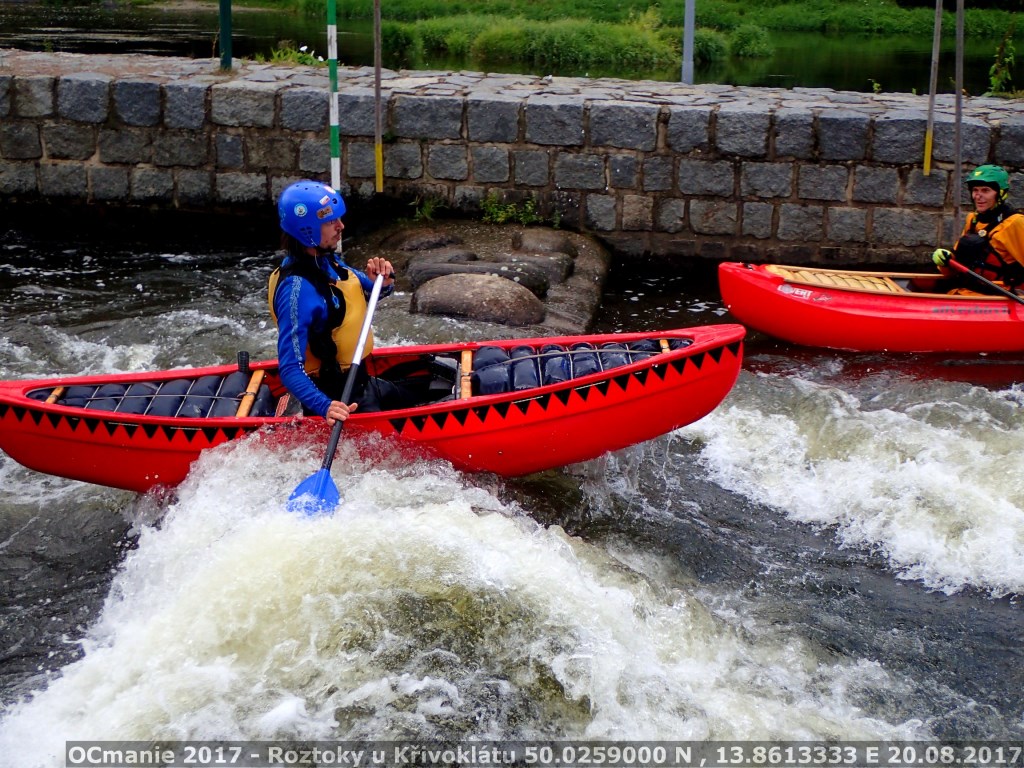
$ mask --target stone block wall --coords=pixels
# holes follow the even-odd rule
[[[935,117],[933,167],[928,176],[922,170],[928,100],[911,94],[858,94],[819,89],[773,89],[445,72],[384,72],[381,94],[385,191],[375,193],[375,90],[371,69],[342,69],[339,78],[342,193],[374,204],[430,197],[456,211],[475,212],[490,195],[519,204],[532,197],[542,215],[563,227],[596,234],[621,254],[824,263],[919,262],[931,249],[954,238],[953,209],[958,194],[966,212],[970,199],[952,186],[956,136],[953,96],[939,95]],[[106,206],[164,206],[187,210],[268,207],[284,186],[303,176],[330,181],[327,70],[240,62],[226,73],[213,61],[134,56],[89,56],[0,50],[0,200],[66,200]],[[961,125],[963,172],[984,161],[1006,165],[1017,188],[1012,202],[1024,205],[1024,103],[990,98],[966,98]]]

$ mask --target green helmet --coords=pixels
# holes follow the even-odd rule
[[[1008,191],[1009,187],[1009,174],[1000,166],[987,164],[979,166],[970,173],[966,181],[966,185],[983,184],[989,186],[993,186],[1004,192]]]

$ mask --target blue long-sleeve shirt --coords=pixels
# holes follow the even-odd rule
[[[309,411],[325,417],[331,401],[316,385],[306,372],[304,366],[310,330],[318,333],[324,331],[328,317],[328,307],[324,298],[311,283],[297,275],[291,275],[279,282],[274,298],[274,310],[277,316],[279,334],[277,347],[279,371],[282,382],[291,394]],[[317,266],[332,282],[339,279],[339,275],[330,264],[328,258],[319,255],[314,258]],[[358,278],[365,294],[369,295],[374,282],[360,270],[349,268]],[[380,295],[385,296],[392,292],[394,286],[383,289]],[[282,265],[290,264],[292,257],[287,256]],[[335,295],[333,301],[340,301]]]

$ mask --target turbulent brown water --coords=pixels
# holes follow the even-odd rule
[[[988,357],[860,356],[792,349],[753,334],[739,383],[718,410],[695,425],[599,460],[518,480],[460,474],[441,462],[410,463],[384,445],[360,453],[344,441],[333,468],[343,505],[332,519],[296,520],[283,509],[288,492],[319,463],[320,446],[276,448],[249,440],[207,452],[176,492],[143,497],[33,473],[0,454],[0,767],[62,766],[66,739],[760,739],[1023,739],[1024,424],[1021,360]],[[212,364],[245,349],[256,359],[275,353],[264,288],[273,256],[258,245],[188,244],[188,232],[159,242],[85,242],[69,233],[46,238],[8,223],[0,231],[0,377],[10,378]],[[612,274],[595,331],[621,331],[728,321],[709,269],[660,275],[635,266]],[[407,314],[407,294],[383,302],[374,327],[383,344],[503,336],[505,328]]]

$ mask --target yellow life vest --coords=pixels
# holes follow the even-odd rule
[[[352,362],[360,333],[366,317],[368,306],[360,280],[354,271],[336,262],[332,263],[336,270],[347,278],[331,282],[326,274],[307,261],[294,259],[286,268],[279,267],[271,273],[268,283],[268,301],[272,318],[279,327],[278,318],[274,309],[274,298],[282,277],[295,274],[310,282],[324,300],[328,309],[327,328],[319,334],[309,329],[304,364],[305,371],[312,376],[319,375],[323,366],[323,359],[328,357],[333,347],[334,358],[341,370],[346,370]],[[364,360],[373,350],[372,328],[368,333],[362,356]],[[342,307],[335,309],[331,296],[336,297]]]

